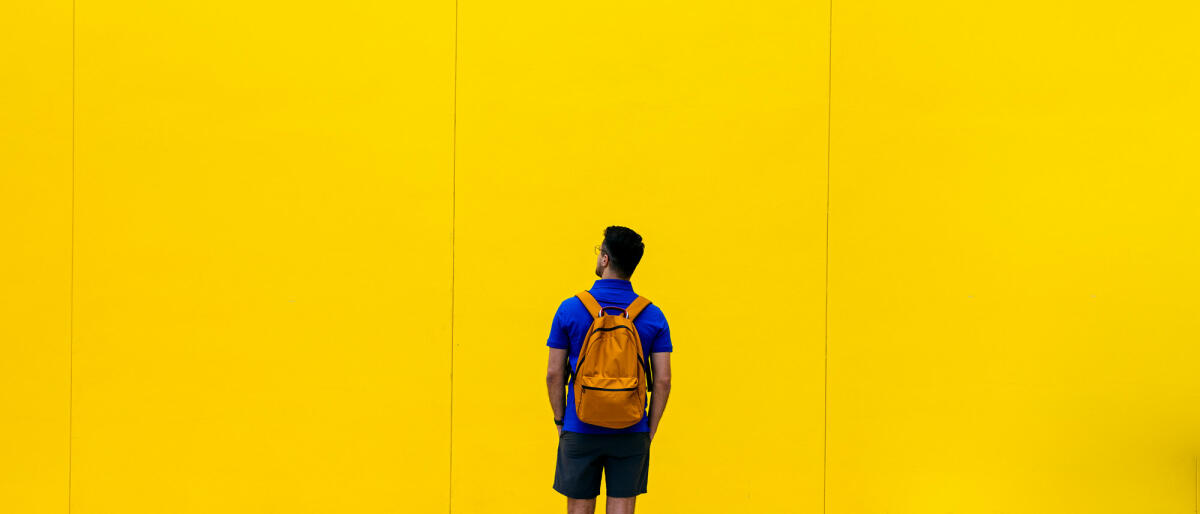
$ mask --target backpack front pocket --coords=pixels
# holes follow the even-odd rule
[[[637,377],[616,377],[582,376],[577,378],[579,388],[576,392],[576,409],[578,418],[585,423],[611,428],[626,428],[640,421],[644,415],[644,401]]]

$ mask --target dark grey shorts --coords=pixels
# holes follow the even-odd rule
[[[631,497],[647,492],[650,441],[649,432],[610,434],[589,434],[563,431],[560,437],[553,489],[570,498],[589,499],[599,496],[602,470],[606,484],[606,494],[610,497]]]

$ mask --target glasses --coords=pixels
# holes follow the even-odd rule
[[[604,250],[601,245],[597,245],[594,247],[594,251],[595,255],[600,255]]]

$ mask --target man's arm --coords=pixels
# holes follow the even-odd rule
[[[650,403],[649,424],[650,438],[653,440],[665,410],[671,387],[671,381],[670,352],[657,352],[650,355],[652,363],[653,375],[653,389]]]
[[[564,420],[565,410],[565,376],[567,353],[567,349],[549,348],[549,359],[546,378],[549,398],[555,420]],[[556,429],[561,433],[563,427],[559,424]]]

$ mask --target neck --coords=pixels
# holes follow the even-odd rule
[[[606,269],[602,273],[600,277],[602,279],[615,279],[624,280],[628,281],[630,279],[623,277],[619,276],[614,272],[610,270]]]

